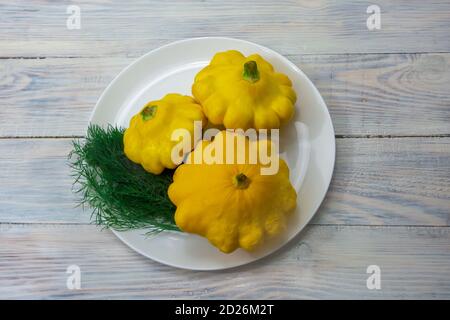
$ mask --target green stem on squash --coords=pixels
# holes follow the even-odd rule
[[[140,114],[141,114],[143,120],[146,121],[151,119],[154,118],[157,110],[157,106],[155,105],[151,105],[153,106],[145,106],[141,112]]]
[[[249,61],[244,64],[243,73],[243,78],[247,81],[251,82],[252,83],[258,82],[260,78],[260,74],[258,69],[257,64],[255,61],[251,60],[252,61]]]
[[[241,173],[240,173],[233,177],[233,184],[239,189],[244,189],[248,188],[249,184],[250,184],[250,180],[245,174]]]

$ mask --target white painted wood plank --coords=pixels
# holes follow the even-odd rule
[[[147,299],[156,298],[175,299],[179,298],[196,299],[200,298],[211,299],[223,298],[246,299],[282,299],[293,298],[348,299],[391,298],[412,299],[450,298],[450,229],[446,227],[367,227],[311,226],[289,245],[277,253],[259,262],[235,269],[218,272],[195,272],[171,268],[149,260],[133,252],[108,231],[100,232],[95,226],[49,225],[0,225],[0,298],[44,298]],[[81,268],[81,291],[71,291],[66,288],[66,268],[73,263]],[[381,290],[368,290],[366,286],[366,267],[376,264],[381,268]]]
[[[90,219],[89,212],[83,213],[82,208],[77,207],[78,199],[71,191],[73,180],[68,163],[67,157],[71,149],[71,139],[0,139],[0,222],[45,222],[88,223]]]
[[[338,139],[336,163],[333,179],[327,196],[314,222],[325,223],[383,225],[450,225],[450,138],[388,138],[384,139]]]
[[[283,1],[259,0],[240,1],[236,0],[179,1],[79,1],[75,3],[81,9],[81,30],[70,30],[66,28],[66,21],[69,16],[66,12],[69,3],[41,0],[3,3],[0,12],[0,47],[2,56],[137,56],[160,44],[184,38],[207,36],[229,36],[254,41],[271,47],[285,54],[312,53],[368,53],[391,52],[448,52],[450,48],[448,33],[450,26],[450,5],[448,1],[390,0],[379,0],[375,3],[381,8],[381,30],[369,31],[366,25],[368,7],[374,3],[360,0],[350,1],[322,0],[318,1],[290,0]]]
[[[337,139],[337,160],[333,180],[326,199],[312,223],[318,224],[419,225],[450,226],[450,138],[407,138],[385,139],[358,139]],[[71,148],[71,139],[0,139],[0,222],[65,223],[87,223],[89,219],[89,211],[83,213],[81,208],[74,208],[77,198],[71,191],[72,180],[66,158]]]
[[[294,57],[293,61],[308,75],[318,88],[327,104],[331,114],[336,133],[342,135],[437,135],[450,133],[450,91],[448,90],[450,81],[450,54],[404,54],[400,55],[379,54],[375,55],[328,55],[314,56],[310,55]]]
[[[312,79],[322,94],[328,105],[337,135],[435,135],[450,134],[450,92],[447,87],[450,82],[450,54],[422,54],[404,55],[391,54],[387,55],[297,55],[288,57],[295,63]],[[84,135],[89,117],[98,98],[111,80],[126,66],[134,60],[127,58],[84,58],[82,59],[0,59],[0,97],[2,104],[0,111],[0,136],[61,136]]]

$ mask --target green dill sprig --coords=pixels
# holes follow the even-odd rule
[[[141,166],[130,161],[124,153],[123,139],[124,129],[109,126],[105,129],[96,125],[89,125],[85,140],[73,140],[73,149],[69,155],[70,165],[73,171],[74,183],[74,191],[80,195],[80,204],[85,208],[87,204],[93,210],[91,220],[97,224],[120,231],[145,228],[151,233],[167,230],[179,231],[174,221],[175,207],[167,196],[167,189],[172,182],[173,170],[165,170],[161,175],[154,175],[145,171]]]

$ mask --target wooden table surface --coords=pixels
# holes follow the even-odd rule
[[[251,298],[417,298],[421,299],[450,298],[450,1],[389,0],[365,1],[322,0],[258,1],[249,0],[157,1],[11,1],[1,0],[0,8],[0,298]],[[144,258],[127,247],[110,232],[89,224],[89,213],[74,207],[76,197],[72,193],[67,157],[73,137],[82,137],[97,98],[118,72],[144,53],[175,40],[202,36],[228,36],[252,41],[279,51],[299,66],[316,85],[327,103],[336,131],[337,154],[335,172],[327,197],[310,225],[290,244],[272,256],[247,266],[221,272],[195,272],[171,268]],[[381,29],[369,31],[366,25],[367,9],[373,3],[381,8]],[[81,290],[69,290],[66,285],[68,265],[78,265],[81,269]],[[368,265],[379,265],[381,272],[381,290],[369,290],[366,285]],[[77,4],[81,11],[81,29],[66,28],[67,6]]]

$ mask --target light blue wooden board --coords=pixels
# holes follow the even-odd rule
[[[337,139],[337,161],[333,179],[327,196],[313,223],[318,224],[375,225],[417,225],[450,226],[450,138],[385,138],[367,139],[363,138],[349,139]],[[78,199],[71,191],[73,180],[68,164],[67,156],[71,149],[71,139],[0,139],[0,179],[0,222],[43,223],[89,223],[90,209],[85,212],[75,206]]]
[[[403,0],[399,1],[379,0],[374,3],[366,1],[309,0],[295,0],[285,1],[261,0],[155,1],[139,0],[131,1],[86,1],[70,3],[38,0],[2,4],[0,12],[0,29],[3,35],[0,39],[1,56],[138,56],[164,43],[185,38],[209,36],[228,36],[253,41],[273,48],[284,54],[325,53],[448,52],[450,48],[448,33],[450,26],[450,3],[446,1]],[[81,11],[81,30],[70,30],[66,28],[66,21],[70,15],[65,12],[69,4],[77,4]],[[366,24],[368,6],[377,4],[381,11],[381,30],[369,31]]]
[[[144,299],[158,298],[171,299],[213,299],[222,298],[245,299],[291,299],[295,298],[334,299],[379,299],[406,298],[417,299],[450,298],[450,279],[449,275],[450,253],[450,229],[431,227],[362,227],[340,226],[309,226],[297,240],[267,259],[240,268],[218,272],[194,272],[171,268],[144,258],[125,246],[109,231],[102,232],[93,226],[53,225],[0,225],[0,283],[0,298],[35,298]],[[369,276],[366,272],[368,265],[378,265],[381,270],[381,290],[369,290],[365,284]],[[81,290],[68,290],[66,284],[68,275],[66,271],[69,265],[78,265],[81,270]]]
[[[448,87],[450,79],[450,1],[376,1],[381,9],[382,30],[368,31],[366,25],[368,1],[218,1],[78,1],[81,11],[81,30],[67,30],[66,25],[68,3],[39,0],[0,4],[0,198],[0,298],[319,298],[450,298],[450,239],[449,235],[450,211],[450,97]],[[172,269],[143,258],[127,248],[108,231],[100,232],[88,223],[89,215],[75,208],[66,156],[70,149],[70,140],[62,137],[83,135],[92,109],[99,95],[118,72],[136,58],[152,49],[175,40],[198,36],[230,36],[257,42],[285,54],[312,79],[326,100],[338,135],[336,170],[329,193],[312,224],[295,242],[270,258],[249,266],[219,273],[192,272]],[[69,291],[66,286],[66,267],[76,263],[82,268],[82,291]],[[365,269],[371,264],[380,265],[382,273],[382,290],[367,290]]]
[[[342,55],[294,55],[288,57],[306,73],[318,88],[326,102],[331,114],[336,134],[348,136],[383,135],[435,135],[450,134],[450,92],[447,87],[450,82],[450,54],[396,54]],[[84,135],[88,120],[98,98],[111,80],[135,58],[77,58],[71,59],[49,58],[45,59],[0,59],[0,97],[2,104],[0,111],[0,137],[19,136],[23,137],[46,136],[61,136]],[[299,92],[299,101],[303,97]]]

